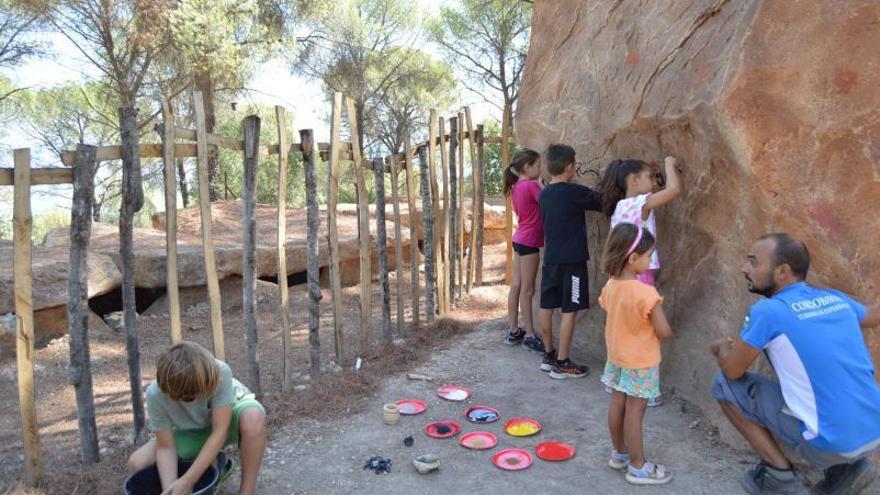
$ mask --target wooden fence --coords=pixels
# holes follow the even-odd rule
[[[504,117],[504,137],[484,137],[482,126],[473,127],[469,107],[447,120],[431,109],[427,142],[412,146],[407,137],[403,152],[370,160],[362,160],[353,101],[336,92],[333,100],[330,143],[314,143],[312,129],[299,130],[300,142],[288,144],[284,107],[275,107],[278,143],[265,145],[259,142],[261,119],[256,115],[244,118],[242,140],[207,134],[201,93],[193,92],[196,129],[175,128],[170,102],[163,102],[159,144],[139,144],[131,115],[120,109],[121,145],[99,147],[83,145],[61,154],[61,162],[71,168],[31,168],[29,149],[15,149],[13,169],[0,169],[0,186],[14,186],[14,277],[18,383],[27,483],[39,485],[43,470],[34,389],[34,334],[32,296],[31,185],[73,183],[70,236],[68,295],[71,382],[76,392],[82,461],[87,464],[99,461],[98,441],[89,354],[87,264],[95,168],[100,161],[122,159],[124,200],[120,224],[120,257],[123,261],[123,305],[134,420],[134,442],[143,443],[145,423],[141,385],[133,279],[132,217],[143,205],[140,158],[162,158],[165,171],[165,218],[170,340],[173,344],[182,340],[177,264],[177,186],[175,158],[196,157],[202,240],[215,356],[225,359],[221,296],[215,263],[207,165],[209,147],[243,151],[243,319],[247,337],[249,380],[253,392],[261,393],[255,308],[256,263],[255,208],[255,182],[258,157],[278,155],[277,257],[278,303],[281,315],[282,392],[290,392],[293,372],[285,242],[287,162],[290,153],[303,154],[307,207],[307,266],[310,374],[316,376],[320,371],[320,299],[318,242],[326,242],[330,253],[330,290],[332,297],[335,357],[341,366],[350,355],[343,331],[337,216],[338,182],[341,166],[353,167],[356,182],[359,235],[361,335],[357,353],[367,355],[373,341],[371,319],[370,215],[364,173],[374,173],[376,188],[376,228],[382,300],[382,337],[388,343],[394,335],[390,319],[390,295],[385,218],[385,176],[390,174],[394,229],[397,288],[395,327],[398,336],[405,335],[404,298],[408,291],[412,313],[410,328],[419,326],[422,313],[429,321],[452,310],[455,301],[467,296],[473,286],[482,284],[482,248],[484,187],[484,142],[508,142],[508,111]],[[329,161],[326,240],[318,240],[318,212],[315,168],[318,157]],[[409,220],[411,270],[409,290],[405,290],[398,172],[404,172]],[[418,158],[425,264],[425,309],[421,310],[416,189],[413,158]],[[466,185],[471,188],[473,204],[469,243],[464,243],[463,199]],[[351,142],[342,141],[340,134],[343,110],[347,113]],[[469,177],[464,166],[466,156],[471,164]]]

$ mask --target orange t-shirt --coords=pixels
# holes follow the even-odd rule
[[[610,279],[603,288],[598,300],[599,304],[607,313],[605,336],[608,358],[610,362],[620,367],[630,369],[638,369],[658,366],[661,360],[660,343],[651,320],[651,311],[663,299],[654,287],[637,280],[620,280]]]

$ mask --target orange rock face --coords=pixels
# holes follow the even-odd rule
[[[685,190],[678,202],[658,212],[659,249],[662,266],[659,284],[677,337],[664,347],[663,380],[691,400],[714,412],[707,391],[715,366],[706,349],[712,338],[737,331],[748,306],[755,300],[746,290],[739,268],[751,243],[759,234],[785,230],[805,240],[813,255],[812,283],[833,286],[874,303],[880,298],[880,219],[880,50],[880,4],[871,0],[836,2],[808,0],[798,2],[713,0],[653,2],[557,0],[535,2],[532,37],[515,124],[518,143],[538,149],[559,141],[577,148],[581,182],[595,184],[597,172],[615,158],[658,160],[669,154],[680,158]],[[603,354],[601,310],[593,310],[581,320],[578,341]],[[595,246],[607,235],[607,221],[595,216],[590,221]],[[868,330],[865,335],[876,358],[880,356],[880,332]],[[595,255],[591,265],[594,293],[602,286]]]

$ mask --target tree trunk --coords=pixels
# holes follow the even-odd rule
[[[122,261],[123,274],[122,289],[124,327],[126,332],[126,341],[134,427],[134,445],[144,444],[145,415],[141,382],[141,378],[134,277],[133,230],[134,215],[143,207],[144,202],[140,161],[140,153],[136,119],[137,111],[132,107],[121,107],[118,112],[121,132],[123,176],[122,187],[122,202],[120,216],[120,257]]]
[[[257,345],[258,337],[256,315],[256,235],[255,204],[256,182],[260,129],[260,118],[254,114],[245,118],[243,123],[244,157],[243,163],[244,175],[242,187],[243,221],[243,241],[242,292],[243,302],[242,306],[243,320],[246,332],[250,385],[252,392],[258,396],[262,395],[260,379],[260,373],[257,355]],[[285,284],[286,280],[279,279],[278,284]]]
[[[448,155],[449,195],[447,206],[449,210],[448,241],[448,265],[450,285],[449,290],[452,301],[456,298],[458,282],[457,277],[457,266],[460,261],[459,253],[458,228],[459,224],[458,217],[458,192],[457,165],[459,140],[458,135],[458,117],[450,117],[449,122],[449,151]]]
[[[479,185],[477,193],[477,201],[475,213],[477,215],[476,228],[475,227],[477,239],[476,243],[475,278],[475,284],[480,287],[483,282],[483,253],[484,231],[484,201],[485,188],[484,183],[485,174],[484,159],[485,155],[484,151],[484,126],[481,124],[477,126],[477,155],[476,172],[479,177]]]
[[[419,327],[420,323],[419,255],[417,218],[419,217],[417,213],[415,193],[415,182],[413,164],[410,149],[410,139],[408,135],[404,139],[405,168],[409,219],[410,246],[411,268],[411,288],[412,326],[415,328]]]
[[[426,288],[426,314],[429,322],[434,320],[436,311],[435,302],[436,290],[434,240],[434,212],[429,181],[427,150],[425,146],[419,146],[418,152],[420,167],[419,179],[420,184],[424,231],[425,270]]]
[[[189,198],[189,193],[186,178],[185,165],[184,167],[185,162],[184,158],[177,158],[177,168],[179,185],[183,208],[188,208],[190,203]]]
[[[319,301],[323,298],[320,286],[318,236],[320,220],[317,199],[317,182],[315,168],[317,151],[314,146],[313,130],[299,130],[301,138],[306,191],[307,209],[307,272],[309,303],[309,337],[310,375],[313,379],[318,377],[320,373],[320,314]]]
[[[214,100],[214,82],[209,72],[197,72],[194,78],[194,82],[195,90],[201,92],[203,96],[204,111],[205,117],[205,127],[207,134],[211,134],[215,131],[216,120]],[[208,168],[210,199],[211,203],[220,199],[220,173],[218,165],[218,151],[216,146],[208,146]]]
[[[391,343],[393,339],[390,318],[390,293],[388,268],[387,235],[385,221],[384,163],[383,158],[376,158],[373,162],[375,177],[377,238],[378,244],[377,248],[380,268],[380,275],[382,294],[382,326],[385,343]]]
[[[93,203],[94,191],[94,166],[96,162],[96,147],[79,144],[77,148],[76,162],[73,170],[74,176],[69,245],[68,300],[67,310],[70,356],[69,381],[75,387],[82,461],[85,465],[99,462],[99,449],[91,371],[88,333],[89,328],[88,285],[88,252],[90,237],[91,220],[90,211]]]
[[[396,327],[398,336],[402,336],[404,331],[404,312],[403,295],[404,291],[403,262],[404,253],[403,249],[398,184],[399,160],[396,156],[392,155],[390,159],[391,168],[390,173],[391,178],[392,202],[394,217],[395,243],[395,266],[397,286],[396,301]]]

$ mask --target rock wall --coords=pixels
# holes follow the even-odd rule
[[[664,384],[700,406],[717,422],[718,414],[707,390],[716,367],[706,348],[711,339],[737,331],[748,306],[756,299],[748,293],[739,270],[751,242],[760,234],[783,230],[805,239],[813,255],[812,283],[832,285],[869,301],[880,300],[880,222],[876,218],[880,203],[880,4],[874,0],[824,1],[713,0],[649,2],[630,0],[536,0],[532,36],[515,122],[517,142],[539,150],[556,141],[573,145],[578,151],[580,181],[594,185],[597,172],[614,158],[660,159],[669,154],[680,158],[685,190],[680,200],[658,212],[659,250],[663,267],[659,282],[677,338],[664,346]],[[580,321],[576,342],[603,356],[603,311],[593,309]],[[607,220],[591,215],[591,287],[593,302],[604,281],[597,271],[598,244],[608,234]],[[880,353],[880,332],[865,332],[876,361]]]

